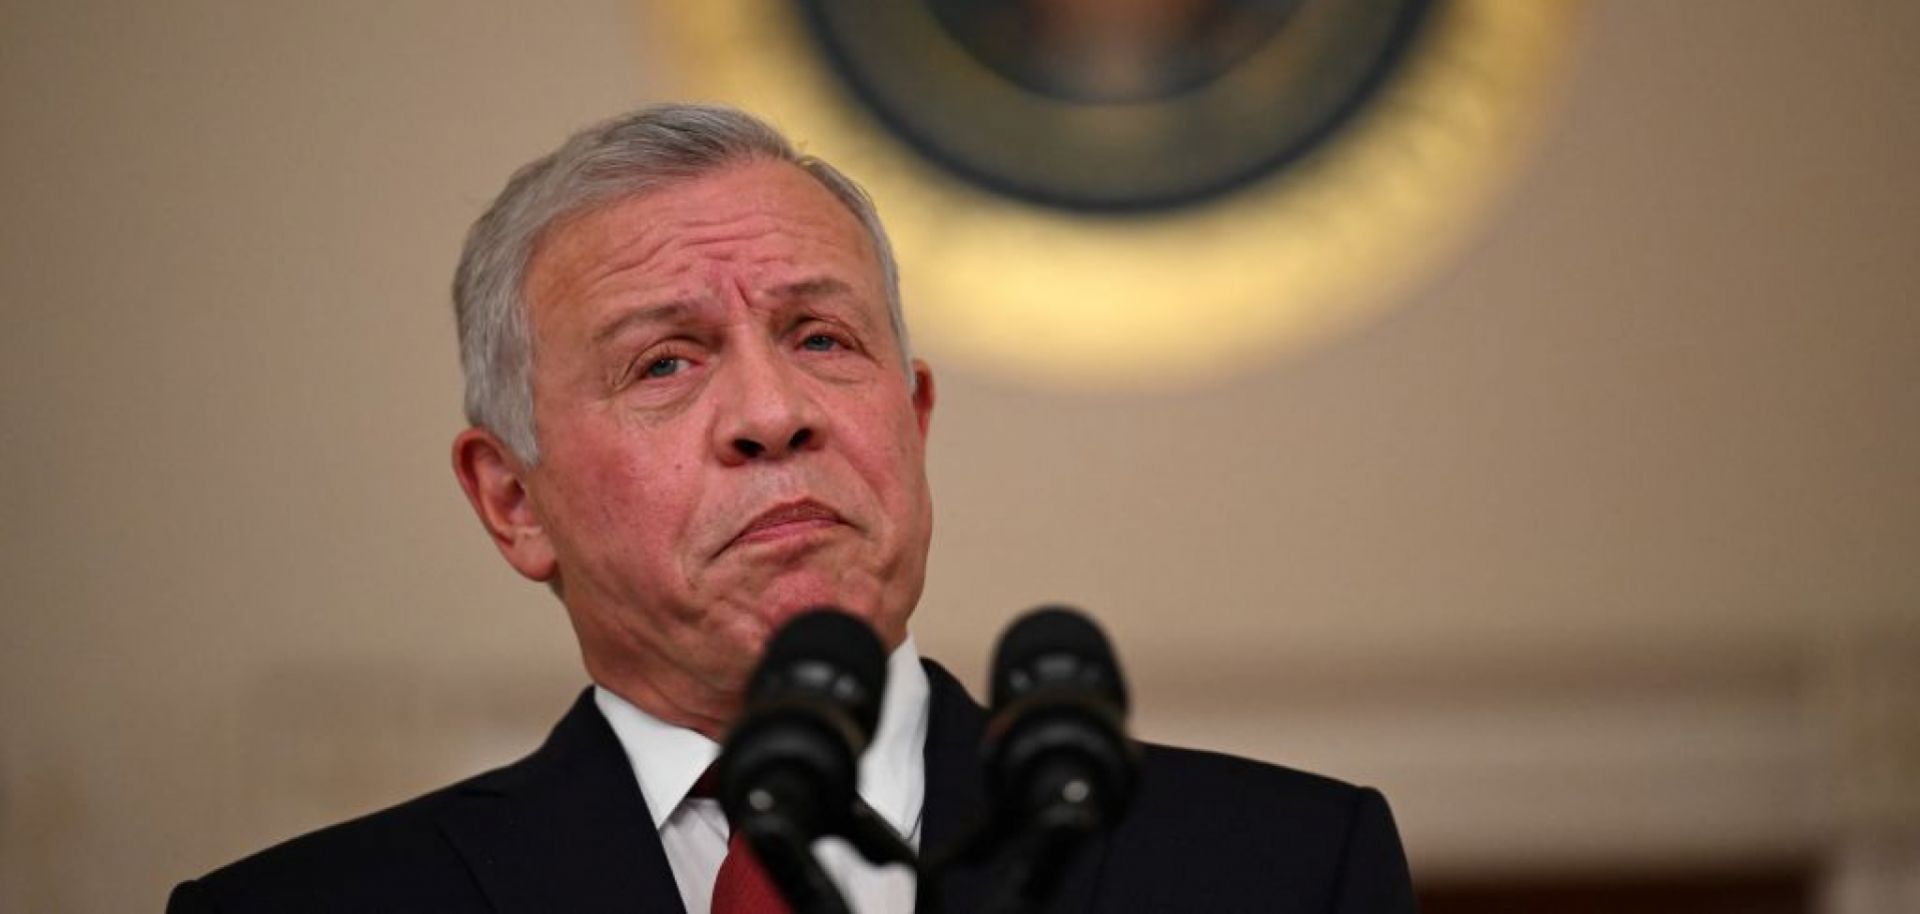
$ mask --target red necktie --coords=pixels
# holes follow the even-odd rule
[[[712,896],[712,914],[790,914],[791,910],[747,843],[743,831],[733,830],[728,845],[728,852],[719,870]]]
[[[719,870],[712,894],[711,914],[791,914],[791,910],[747,842],[743,830],[733,829],[730,835],[726,855]],[[710,768],[696,783],[689,795],[698,797],[715,797],[715,772]]]

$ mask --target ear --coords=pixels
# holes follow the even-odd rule
[[[473,509],[503,557],[517,572],[534,581],[550,581],[557,567],[554,552],[525,485],[526,469],[507,446],[489,430],[472,426],[458,434],[452,448],[453,470]]]
[[[924,359],[914,358],[912,364],[913,388],[911,392],[912,405],[915,411],[921,439],[925,440],[930,426],[931,416],[935,402],[935,381],[930,367]]]

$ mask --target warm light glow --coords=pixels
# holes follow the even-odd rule
[[[1327,145],[1272,177],[1211,203],[1163,214],[1111,217],[1072,214],[986,193],[944,173],[893,139],[841,90],[809,45],[791,3],[774,0],[662,4],[656,15],[672,27],[652,43],[673,61],[683,97],[726,102],[759,113],[861,181],[874,196],[899,250],[907,310],[918,348],[936,356],[1065,386],[1144,388],[1192,383],[1313,343],[1405,297],[1411,283],[1466,242],[1487,202],[1524,156],[1565,58],[1576,6],[1569,2],[1470,0],[1439,5],[1426,44],[1363,113]]]

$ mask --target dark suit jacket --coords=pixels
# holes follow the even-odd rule
[[[170,914],[201,912],[420,912],[426,914],[461,912],[681,912],[683,904],[625,754],[587,692],[579,699],[540,749],[524,760],[390,809],[300,837],[175,888],[167,907]],[[1379,793],[1304,773],[1210,753],[1148,746],[1135,802],[1119,827],[1078,851],[1049,910],[1063,912],[1338,912],[1342,914],[1398,914],[1417,911],[1406,864],[1388,808]],[[988,805],[977,762],[984,713],[945,670],[928,663],[931,692],[922,847],[947,847]],[[974,914],[990,899],[994,880],[988,871],[960,869],[945,879],[940,897],[945,914]]]

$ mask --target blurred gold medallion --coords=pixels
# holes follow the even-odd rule
[[[1073,386],[1150,387],[1189,383],[1325,337],[1404,293],[1411,280],[1463,243],[1479,210],[1521,159],[1565,56],[1574,10],[1565,0],[704,0],[657,7],[654,52],[671,60],[677,95],[738,105],[763,115],[868,186],[895,240],[916,345],[939,356]]]

